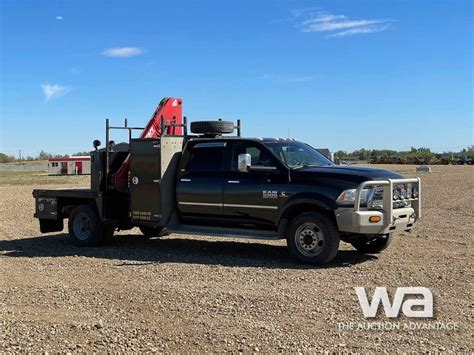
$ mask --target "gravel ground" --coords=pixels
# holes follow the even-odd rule
[[[37,221],[33,219],[32,185],[0,186],[0,259],[1,263],[0,296],[0,351],[55,351],[68,352],[139,351],[182,352],[189,351],[300,352],[327,351],[379,352],[386,351],[472,351],[472,313],[474,306],[472,291],[472,245],[474,213],[474,166],[435,166],[432,173],[423,175],[423,218],[415,232],[398,235],[391,247],[379,256],[361,255],[344,242],[335,261],[327,267],[319,268],[296,264],[288,258],[284,242],[262,242],[196,237],[173,236],[152,240],[143,240],[135,230],[120,234],[113,245],[95,248],[78,248],[71,245],[66,234],[58,233],[40,235]],[[365,286],[372,292],[375,286],[387,286],[392,293],[396,287],[423,286],[430,288],[435,298],[435,319],[414,321],[456,326],[455,330],[348,330],[339,328],[341,323],[366,324],[354,291],[355,286]],[[387,325],[413,321],[404,317],[391,321],[380,313],[375,321]],[[414,177],[414,166],[390,166],[395,170]],[[88,185],[85,178],[73,180],[76,185]],[[62,187],[55,183],[52,188]],[[69,185],[66,177],[64,187]]]

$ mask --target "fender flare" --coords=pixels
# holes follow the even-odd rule
[[[337,203],[330,198],[324,195],[318,193],[314,193],[310,194],[298,195],[293,196],[290,200],[286,202],[280,211],[278,218],[278,235],[283,236],[285,230],[290,220],[284,218],[286,212],[292,208],[299,205],[306,204],[310,204],[315,206],[319,209],[323,210],[327,212],[332,212],[336,210],[338,206]]]

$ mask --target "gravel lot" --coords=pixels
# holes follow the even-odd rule
[[[352,247],[343,243],[335,261],[325,269],[296,264],[288,258],[284,241],[268,242],[176,236],[146,241],[134,230],[118,236],[115,244],[96,248],[78,248],[71,245],[66,234],[58,233],[40,235],[37,221],[32,217],[34,206],[31,192],[35,185],[24,181],[0,184],[0,259],[1,263],[0,296],[1,307],[0,332],[0,351],[59,351],[63,352],[120,351],[238,351],[251,352],[374,351],[473,351],[472,245],[474,213],[474,166],[435,166],[432,173],[421,174],[423,183],[423,218],[415,232],[398,235],[390,249],[378,256],[357,254]],[[458,330],[340,330],[339,323],[366,323],[353,288],[357,286],[367,287],[371,294],[375,286],[387,286],[392,293],[396,287],[423,286],[430,288],[435,298],[435,319],[415,323],[456,323]],[[88,176],[52,183],[51,188],[87,185]],[[415,176],[414,166],[390,166],[408,176]],[[407,318],[388,320],[382,312],[375,321],[383,323],[410,322]]]

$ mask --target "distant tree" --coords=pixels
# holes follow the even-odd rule
[[[16,158],[13,156],[2,153],[0,153],[0,163],[7,163],[16,161]]]
[[[78,152],[71,155],[73,156],[88,156],[90,155],[90,151],[81,151],[83,152]]]
[[[474,145],[469,145],[471,146],[467,147],[467,151],[466,154],[468,159],[474,159]]]
[[[340,151],[336,151],[334,154],[335,157],[337,157],[341,159],[347,156],[347,152],[339,150]]]
[[[47,160],[53,156],[51,154],[46,152],[42,150],[41,151],[38,156],[38,159],[41,160]]]
[[[50,157],[54,158],[69,158],[69,155],[67,154],[55,154]]]

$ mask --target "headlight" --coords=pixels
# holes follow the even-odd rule
[[[401,200],[402,199],[406,199],[407,197],[407,190],[404,188],[403,187],[400,191]]]
[[[406,186],[403,184],[398,184],[393,186],[393,200],[402,200],[406,198],[407,197],[407,193]]]
[[[349,189],[344,191],[339,195],[339,196],[336,201],[340,206],[353,206],[354,204],[356,193],[356,189]],[[366,205],[367,201],[371,194],[373,194],[373,189],[363,189],[362,191],[361,189],[360,200],[360,204],[362,205]]]
[[[394,188],[393,193],[393,200],[397,200],[401,198],[401,190],[397,188]]]

